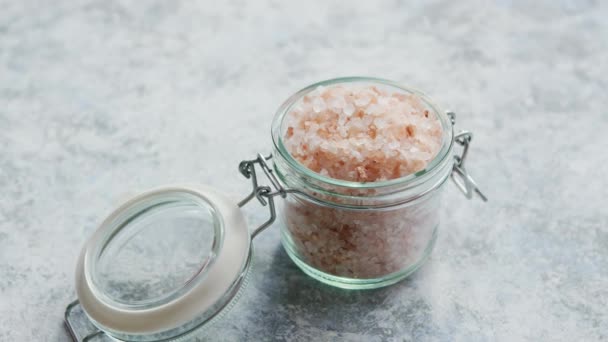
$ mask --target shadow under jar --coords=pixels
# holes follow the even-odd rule
[[[337,287],[354,289],[375,288],[389,285],[403,279],[417,270],[428,257],[434,245],[439,224],[441,192],[458,159],[453,154],[455,138],[453,127],[454,117],[443,112],[424,94],[386,80],[354,77],[330,80],[311,85],[290,97],[279,109],[272,123],[272,135],[274,146],[274,171],[286,189],[290,189],[280,209],[283,222],[281,235],[282,243],[288,254],[303,271],[317,280]],[[400,178],[373,182],[360,182],[335,179],[310,170],[294,158],[285,145],[286,117],[294,105],[305,96],[320,86],[330,86],[338,84],[376,86],[407,95],[414,95],[421,101],[431,115],[435,115],[441,126],[441,145],[436,155],[422,170]],[[465,173],[457,184],[471,192]]]

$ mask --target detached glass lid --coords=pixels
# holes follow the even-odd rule
[[[91,321],[100,331],[116,339],[127,341],[148,341],[171,340],[188,334],[208,322],[230,303],[242,284],[250,264],[251,240],[244,218],[236,203],[210,188],[189,185],[163,187],[143,193],[127,201],[110,214],[84,246],[77,265],[76,276],[76,290],[81,307]]]

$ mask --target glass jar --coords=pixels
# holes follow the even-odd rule
[[[277,216],[274,199],[281,196],[282,242],[288,254],[301,269],[314,278],[337,287],[359,289],[386,286],[406,277],[417,269],[432,251],[439,223],[440,193],[450,175],[468,199],[475,193],[485,199],[463,166],[472,134],[453,132],[454,114],[443,112],[423,94],[384,80],[368,78],[341,78],[314,84],[296,93],[281,106],[272,123],[274,154],[273,165],[268,164],[272,157],[259,154],[256,159],[240,162],[238,171],[252,182],[252,192],[238,203],[216,189],[200,184],[183,184],[169,185],[146,191],[119,205],[99,226],[83,247],[76,268],[76,291],[79,298],[66,308],[65,323],[74,341],[112,340],[117,341],[186,341],[203,335],[206,328],[234,304],[246,282],[252,263],[252,241],[262,231],[271,225]],[[364,183],[332,179],[311,171],[292,158],[282,142],[285,115],[300,98],[319,86],[341,83],[363,83],[386,87],[418,96],[438,119],[442,127],[441,146],[435,158],[422,170],[406,177],[386,181]],[[269,208],[270,218],[250,232],[241,208],[255,198]],[[462,153],[454,155],[455,145],[462,145]],[[266,181],[255,174],[260,168]]]
[[[453,157],[455,137],[453,129],[454,115],[443,112],[432,100],[420,92],[382,79],[353,77],[329,80],[306,87],[289,98],[278,110],[272,124],[272,135],[274,146],[274,169],[283,186],[291,190],[284,202],[281,211],[284,223],[281,227],[282,243],[288,255],[307,274],[320,281],[337,287],[353,289],[375,288],[392,284],[406,277],[418,269],[429,255],[434,245],[439,224],[441,193],[458,159]],[[438,118],[442,128],[441,148],[434,158],[423,170],[404,177],[390,180],[366,183],[333,179],[312,171],[295,160],[287,150],[283,140],[286,130],[285,119],[291,108],[302,98],[319,87],[339,84],[357,84],[371,85],[407,94],[412,94],[420,98],[429,111]],[[466,190],[468,180],[464,175],[459,184]]]

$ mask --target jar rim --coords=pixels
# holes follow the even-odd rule
[[[214,264],[223,245],[225,228],[223,220],[214,204],[201,197],[185,192],[176,190],[172,191],[152,193],[124,207],[120,213],[115,215],[114,219],[101,227],[109,232],[91,251],[90,256],[85,264],[84,272],[91,278],[91,289],[100,300],[110,305],[126,309],[141,311],[159,306],[174,301],[201,281],[207,274],[210,267]],[[184,211],[187,204],[189,210],[198,209],[196,215],[211,219],[212,241],[207,241],[209,250],[204,257],[202,262],[189,272],[187,277],[163,294],[150,298],[126,301],[107,294],[98,267],[102,258],[111,259],[117,257],[113,255],[108,256],[107,251],[111,245],[120,244],[122,249],[124,245],[115,241],[120,239],[121,235],[128,231],[128,242],[134,237],[144,235],[147,227],[140,228],[136,230],[132,228],[137,219],[146,215],[159,215],[159,211],[165,210],[170,207],[174,207],[178,211]],[[176,213],[170,213],[169,218]]]
[[[351,76],[330,79],[318,82],[301,89],[287,99],[278,109],[272,121],[271,134],[274,148],[287,163],[291,167],[301,174],[329,185],[347,188],[362,189],[374,189],[409,184],[431,174],[444,164],[446,158],[448,158],[453,147],[453,126],[450,118],[429,96],[414,88],[403,86],[396,82],[380,78],[359,76]],[[415,173],[389,180],[373,182],[360,182],[337,179],[325,176],[311,170],[292,157],[283,144],[282,129],[283,120],[293,105],[305,95],[319,87],[343,83],[359,83],[374,83],[392,87],[415,95],[433,110],[441,124],[443,133],[441,148],[425,168]]]

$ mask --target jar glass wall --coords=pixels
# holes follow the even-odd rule
[[[272,132],[274,147],[274,170],[286,188],[297,190],[288,195],[280,210],[283,219],[282,232],[282,242],[288,254],[303,271],[320,281],[343,288],[373,288],[385,286],[399,281],[418,269],[431,252],[439,225],[440,193],[452,170],[454,160],[452,155],[453,143],[452,123],[447,115],[422,93],[385,80],[353,77],[326,81],[311,85],[290,97],[279,109],[273,121]],[[400,178],[374,182],[357,182],[334,179],[309,170],[292,157],[283,143],[286,129],[284,121],[286,115],[301,98],[318,87],[345,83],[377,86],[408,94],[412,94],[420,98],[429,111],[437,117],[442,127],[442,142],[438,153],[423,170]]]

